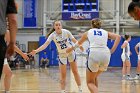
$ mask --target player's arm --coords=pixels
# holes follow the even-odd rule
[[[50,43],[51,42],[47,40],[44,44],[35,50],[33,50],[30,54],[34,56],[35,54],[45,49]]]
[[[71,39],[73,43],[76,43],[78,41],[74,38]]]
[[[9,44],[10,40],[10,34],[8,29],[5,34],[5,39],[7,46]]]
[[[109,32],[108,31],[108,35],[109,39],[111,39],[115,40],[114,44],[110,51],[111,51],[112,54],[116,49],[120,41],[121,37],[122,36]]]
[[[14,47],[14,51],[21,55],[24,59],[25,60],[27,61],[29,58],[27,55],[28,54],[23,53],[15,44]],[[5,39],[7,43],[8,45],[10,41],[10,33],[11,32],[7,31],[6,30]]]
[[[121,47],[122,49],[126,47],[128,43],[126,42],[124,42]]]
[[[24,59],[25,61],[29,60],[29,58],[26,53],[24,53],[15,45],[14,47],[16,52],[21,55]]]
[[[17,27],[17,18],[16,13],[17,15],[17,9],[15,4],[15,0],[8,0],[7,4],[6,15],[8,19],[9,25],[10,36],[10,40],[9,44],[7,48],[7,52],[6,53],[7,57],[11,56],[14,52],[14,45],[16,41],[16,37]]]
[[[33,56],[37,53],[45,49],[50,43],[54,38],[53,32],[51,35],[50,33],[50,35],[44,44],[35,50],[34,50],[30,53],[29,54],[33,55]]]
[[[69,37],[75,45],[76,42],[78,42],[70,32],[68,32]],[[84,49],[82,45],[79,46],[79,47],[81,51],[84,51]]]
[[[138,45],[139,45],[138,43],[135,47],[135,50],[138,56],[139,53],[138,50]]]
[[[71,33],[70,31],[67,31],[68,37],[73,41],[71,42],[76,43],[77,41]]]
[[[82,36],[78,42],[79,45],[82,45],[84,41],[85,42],[87,40],[87,36],[88,32],[85,32]]]
[[[10,38],[10,42],[8,43],[15,43],[16,39],[17,26],[17,22],[16,18],[17,20],[16,14],[9,14],[7,15],[9,24]]]
[[[79,41],[75,43],[76,44],[72,47],[67,49],[66,52],[69,53],[70,52],[81,45],[82,45],[82,44],[86,39],[87,41],[87,33],[88,32],[84,33]]]

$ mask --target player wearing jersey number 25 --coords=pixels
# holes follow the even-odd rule
[[[66,65],[68,60],[70,65],[70,66],[74,75],[74,77],[79,89],[79,93],[81,93],[82,92],[81,87],[81,83],[80,78],[77,67],[77,64],[75,60],[76,60],[76,55],[74,51],[73,51],[70,53],[66,53],[66,50],[67,48],[72,46],[72,42],[74,43],[78,42],[77,41],[70,32],[71,31],[65,30],[67,29],[62,29],[62,26],[61,21],[58,20],[54,22],[53,27],[52,33],[49,35],[47,40],[42,46],[35,50],[34,50],[29,54],[34,55],[37,53],[45,49],[49,44],[52,40],[53,40],[57,48],[59,59],[58,57],[59,61],[60,76],[61,92],[61,93],[65,93],[66,77]],[[83,49],[82,45],[81,47],[80,47],[82,51]]]

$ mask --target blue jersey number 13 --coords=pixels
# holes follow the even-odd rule
[[[94,30],[94,35],[102,36],[102,32],[100,31],[98,31]]]

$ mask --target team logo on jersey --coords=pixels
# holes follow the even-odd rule
[[[66,41],[67,43],[67,39],[65,39],[61,41],[58,41],[56,38],[57,43],[60,44],[61,49],[63,49],[67,48]]]

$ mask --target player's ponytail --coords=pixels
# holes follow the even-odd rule
[[[97,29],[101,28],[101,20],[97,18],[98,19],[92,19],[91,24],[93,28],[99,28]]]
[[[125,35],[124,38],[126,40],[131,36],[129,35]]]
[[[46,37],[50,37],[48,36],[56,30],[54,29],[53,27],[46,36]]]

